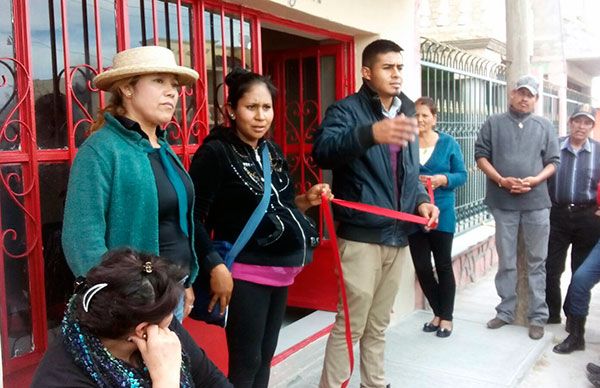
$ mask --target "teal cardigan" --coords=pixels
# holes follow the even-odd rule
[[[454,233],[456,224],[455,203],[455,189],[461,186],[466,182],[467,174],[464,163],[464,159],[460,147],[452,136],[438,132],[439,138],[435,145],[433,152],[429,159],[425,164],[420,166],[420,175],[432,175],[441,174],[446,176],[449,184],[445,187],[440,187],[434,190],[434,198],[436,206],[440,209],[440,215],[437,230],[450,233]]]
[[[149,141],[136,132],[125,128],[110,114],[105,114],[106,123],[101,129],[90,136],[79,149],[70,172],[64,216],[62,239],[64,253],[68,264],[76,276],[85,275],[88,270],[99,263],[102,255],[109,249],[128,246],[137,250],[159,255],[159,244],[158,195],[153,171],[146,151],[151,145]],[[193,282],[198,272],[198,263],[191,240],[193,256],[187,286]],[[160,146],[165,147],[182,169],[185,170],[179,159],[162,136],[159,140]],[[189,210],[189,224],[193,229],[192,210]],[[189,234],[192,239],[194,234],[192,229]]]

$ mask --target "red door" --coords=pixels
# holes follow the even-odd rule
[[[344,44],[339,44],[265,53],[263,60],[265,73],[271,75],[278,89],[274,130],[274,138],[281,147],[289,162],[291,172],[296,183],[296,192],[300,193],[305,191],[317,182],[330,182],[331,172],[318,169],[312,161],[311,153],[314,133],[329,105],[347,94],[349,84],[344,69]],[[313,219],[318,220],[322,236],[321,243],[315,252],[313,262],[304,269],[290,289],[288,302],[289,306],[335,311],[337,301],[337,287],[333,267],[331,247],[323,232],[322,216],[319,212],[319,208],[312,208],[308,212]]]

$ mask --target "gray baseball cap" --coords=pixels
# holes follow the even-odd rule
[[[524,88],[528,89],[533,95],[538,95],[538,91],[539,85],[538,81],[533,76],[529,75],[523,75],[517,81],[515,89],[519,89]]]
[[[571,120],[577,117],[582,116],[588,117],[590,119],[595,123],[596,121],[596,109],[592,108],[589,104],[584,104],[579,106],[578,106],[571,116],[570,115],[570,120]]]

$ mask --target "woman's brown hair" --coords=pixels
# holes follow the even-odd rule
[[[98,111],[96,118],[91,125],[88,132],[89,134],[93,133],[102,127],[105,122],[104,114],[109,113],[114,116],[118,115],[123,117],[126,113],[126,111],[123,102],[123,95],[121,89],[122,86],[126,85],[135,86],[140,77],[139,75],[125,79],[117,81],[110,87],[109,92],[112,94],[108,105]]]
[[[415,105],[422,105],[428,107],[432,115],[435,116],[437,115],[437,107],[433,99],[429,97],[426,96],[418,98],[415,102]]]
[[[139,252],[127,248],[106,252],[100,264],[90,270],[86,276],[85,285],[77,294],[75,301],[75,313],[80,324],[93,334],[102,338],[118,339],[131,332],[139,323],[146,322],[153,324],[158,324],[174,310],[183,292],[182,280],[185,275],[183,270],[178,265],[158,256]],[[107,283],[106,287],[95,293],[89,301],[88,310],[84,311],[83,296],[93,285]]]

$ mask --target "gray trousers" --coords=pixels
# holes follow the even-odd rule
[[[548,317],[548,307],[545,300],[545,288],[546,276],[545,263],[547,252],[549,229],[549,209],[526,211],[519,211],[496,209],[490,209],[494,217],[496,225],[496,247],[499,258],[498,271],[495,278],[496,290],[502,301],[496,308],[497,318],[510,323],[514,320],[517,298],[517,247],[519,225],[522,229],[526,254],[529,291],[528,307],[528,319],[530,324],[544,326]]]

